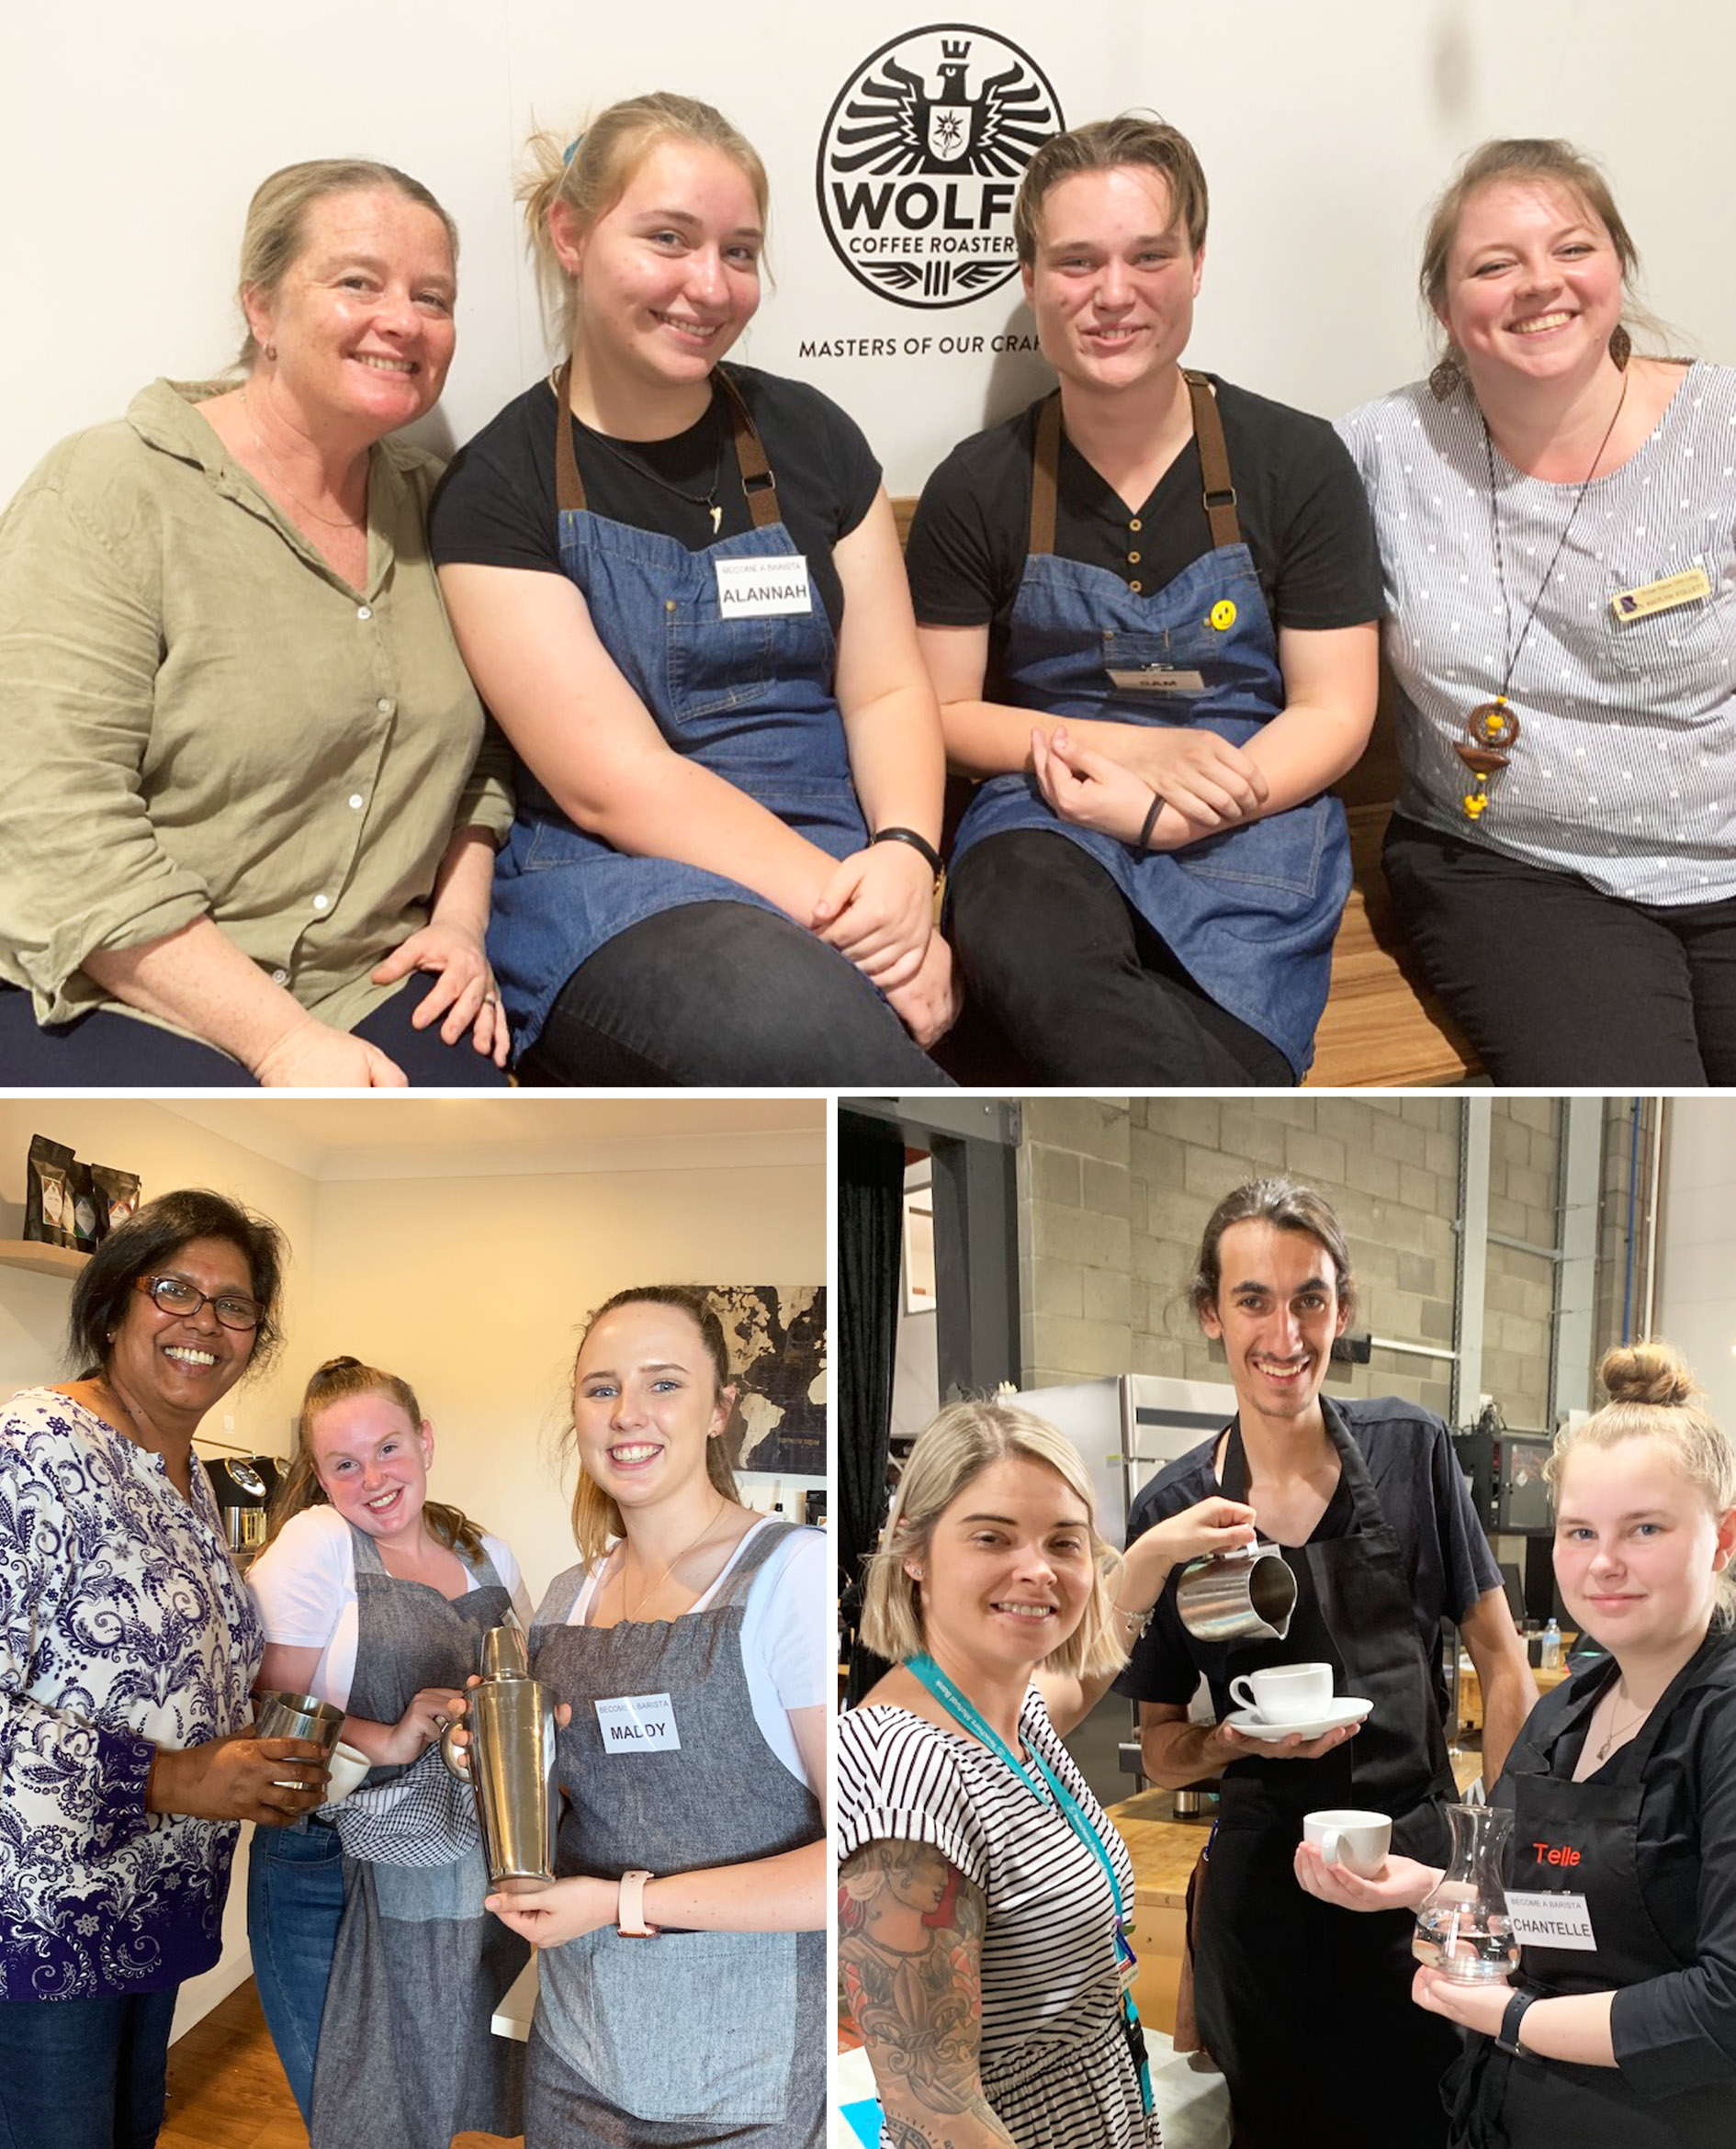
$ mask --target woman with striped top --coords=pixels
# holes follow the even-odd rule
[[[1251,1538],[1251,1510],[1220,1497],[1204,1501],[1140,1538],[1123,1566],[1095,1530],[1088,1477],[1078,1453],[1050,1425],[1010,1404],[964,1401],[942,1412],[915,1444],[865,1583],[862,1637],[896,1665],[839,1727],[840,1968],[844,1997],[874,2065],[888,2149],[1146,2149],[1158,2142],[1137,2018],[1125,1993],[1133,1964],[1126,1936],[1134,1877],[1126,1850],[1061,1742],[1106,1689],[1174,1564]]]
[[[1638,256],[1601,173],[1565,141],[1492,141],[1473,152],[1436,208],[1425,244],[1421,290],[1449,342],[1431,377],[1360,408],[1341,422],[1374,505],[1389,613],[1384,648],[1397,684],[1403,786],[1385,847],[1386,872],[1425,968],[1497,1084],[1707,1085],[1736,1081],[1736,370],[1635,355],[1625,321]]]

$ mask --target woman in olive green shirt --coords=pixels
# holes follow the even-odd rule
[[[454,349],[455,232],[433,196],[390,166],[331,161],[287,167],[255,195],[243,243],[241,298],[248,326],[242,385],[153,383],[122,421],[77,434],[50,453],[0,523],[0,1083],[28,1085],[500,1086],[509,1044],[483,946],[494,849],[512,822],[504,761],[453,645],[426,551],[423,512],[440,466],[392,435],[436,401]]]

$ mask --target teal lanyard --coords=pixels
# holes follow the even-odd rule
[[[1115,1913],[1115,1947],[1117,1969],[1134,1964],[1134,1956],[1127,1939],[1123,1898],[1113,1863],[1099,1831],[1032,1741],[1030,1754],[1056,1806],[1077,1838],[1092,1851],[1109,1880]],[[906,1667],[956,1720],[1002,1761],[1041,1805],[1044,1796],[1011,1749],[927,1653],[907,1660]],[[1123,1985],[1121,1997],[1122,2020],[1135,2061],[1143,2110],[1149,2113],[1153,2102],[1147,2061],[1131,1994]]]

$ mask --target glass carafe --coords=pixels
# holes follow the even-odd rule
[[[1418,1910],[1412,1951],[1416,1959],[1457,1982],[1482,1984],[1502,1980],[1518,1966],[1519,1944],[1513,1936],[1502,1879],[1502,1862],[1514,1816],[1509,1808],[1454,1804],[1445,1808],[1452,1833],[1450,1858],[1443,1877]]]

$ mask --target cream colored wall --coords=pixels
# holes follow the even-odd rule
[[[434,1490],[506,1537],[523,1564],[534,1596],[573,1558],[567,1514],[570,1485],[552,1458],[579,1326],[586,1311],[620,1287],[648,1281],[813,1283],[826,1277],[825,1170],[820,1158],[810,1165],[578,1174],[540,1177],[324,1184],[316,1190],[318,1255],[292,1352],[299,1379],[321,1357],[345,1351],[399,1371],[411,1381],[437,1432]]]

